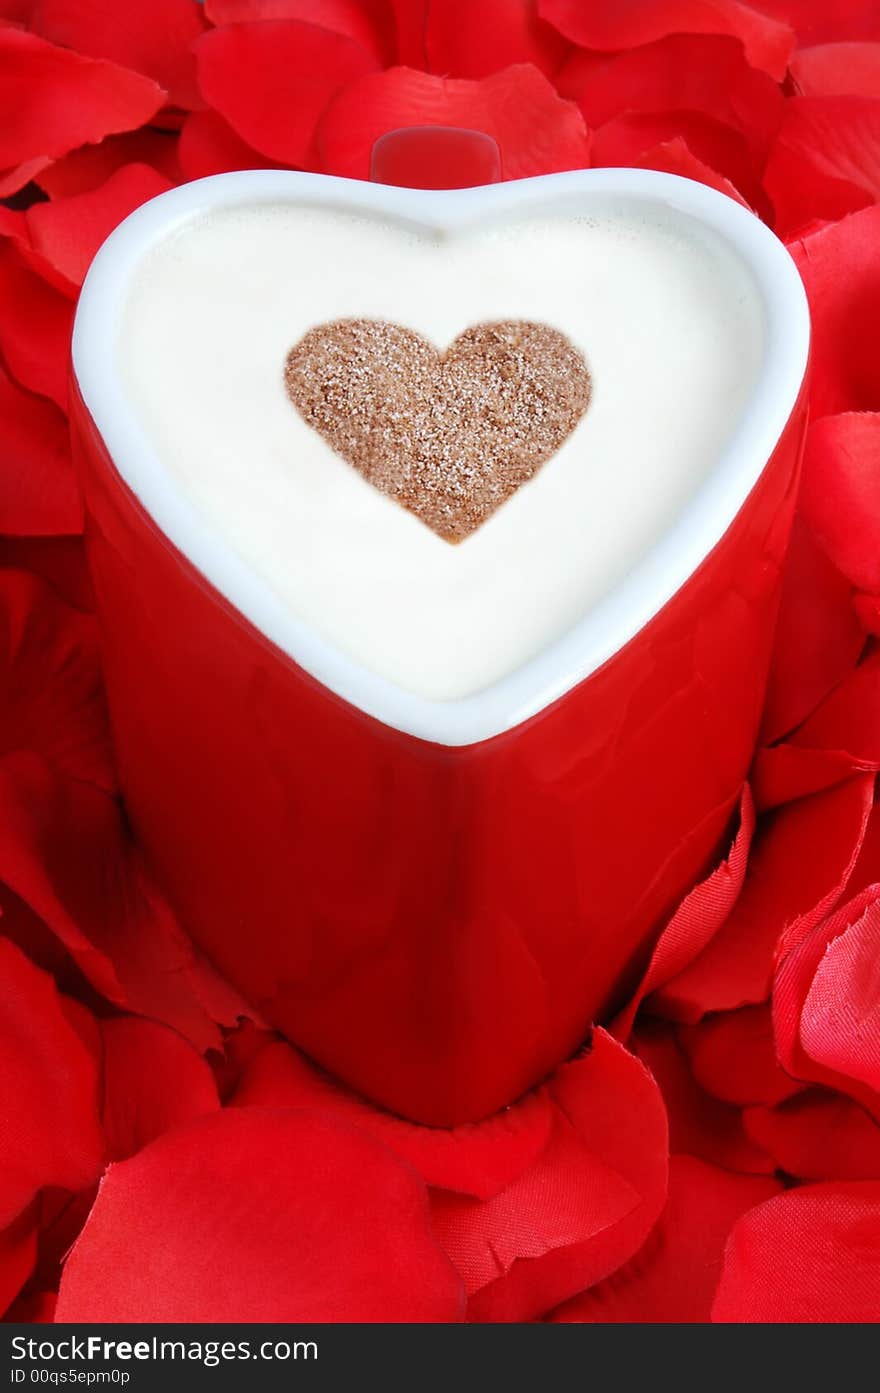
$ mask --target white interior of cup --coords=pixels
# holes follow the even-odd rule
[[[643,170],[594,169],[455,191],[421,191],[285,171],[245,171],[203,179],[165,193],[137,210],[114,231],[93,261],[80,298],[73,334],[73,367],[82,396],[120,475],[165,535],[252,624],[327,688],[383,723],[428,741],[459,747],[492,737],[523,722],[587,677],[640,631],[686,581],[727,530],[768,462],[797,398],[807,365],[810,327],[805,291],[791,257],[771,231],[741,205],[704,185],[672,175]],[[751,271],[763,307],[766,335],[763,370],[736,428],[713,470],[665,535],[606,597],[562,636],[516,670],[476,694],[445,702],[424,699],[373,673],[301,622],[270,588],[205,521],[154,450],[123,391],[114,350],[130,277],[149,248],[179,225],[212,209],[257,203],[290,202],[379,215],[443,234],[535,210],[582,215],[611,200],[642,200],[683,213],[723,236]]]

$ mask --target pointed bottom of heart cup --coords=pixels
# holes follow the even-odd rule
[[[571,684],[557,671],[538,702],[488,703],[450,703],[439,725],[411,730],[412,705],[352,700],[309,671],[310,654],[286,652],[271,624],[255,624],[254,594],[207,570],[211,558],[173,536],[127,477],[131,440],[102,400],[86,362],[93,322],[79,325],[72,418],[76,457],[86,501],[90,560],[105,641],[107,683],[125,799],[133,824],[186,929],[264,1016],[333,1073],[392,1110],[427,1124],[447,1125],[486,1116],[537,1082],[585,1038],[590,1024],[618,1006],[642,970],[658,926],[725,842],[756,737],[804,426],[803,357],[764,458],[751,458],[753,476],[725,519],[684,580],[631,634],[620,621],[615,646]],[[691,197],[671,179],[663,196]],[[588,192],[597,182],[583,175],[573,183]],[[771,331],[783,309],[769,301]]]

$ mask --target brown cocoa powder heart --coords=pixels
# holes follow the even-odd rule
[[[284,377],[289,398],[307,423],[376,488],[393,498],[448,542],[460,542],[484,522],[560,448],[589,406],[592,379],[583,356],[562,333],[544,324],[524,321],[481,323],[465,330],[443,353],[420,334],[388,321],[353,318],[326,323],[309,330],[287,356]]]

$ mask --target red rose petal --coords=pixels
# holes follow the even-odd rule
[[[880,559],[876,539],[880,530],[880,480],[876,462],[880,455],[880,414],[845,413],[814,422],[809,430],[800,499],[801,512],[833,562],[857,587],[874,592],[880,591]]]
[[[46,157],[38,157],[24,162],[17,165],[0,169],[0,198],[7,198],[17,193],[38,176],[52,161]]]
[[[687,1058],[671,1028],[659,1022],[639,1024],[633,1042],[637,1053],[654,1076],[662,1094],[669,1120],[670,1152],[685,1152],[728,1170],[756,1174],[770,1174],[774,1168],[772,1159],[748,1137],[744,1129],[741,1110],[710,1095],[702,1089],[689,1068]]]
[[[581,0],[538,0],[539,13],[573,41],[587,49],[612,50],[630,49],[645,45],[671,34],[707,34],[730,35],[742,41],[749,63],[778,79],[784,76],[793,44],[793,34],[788,26],[736,0],[618,0],[612,5],[584,5]]]
[[[712,35],[678,34],[596,63],[594,55],[578,53],[568,62],[556,80],[561,93],[577,101],[589,126],[597,127],[627,113],[699,112],[741,132],[756,159],[765,155],[779,127],[783,97],[777,84],[746,62],[741,44],[735,39]]]
[[[590,1053],[557,1071],[545,1087],[557,1113],[557,1123],[545,1154],[517,1180],[485,1205],[437,1193],[434,1200],[434,1221],[445,1245],[460,1268],[470,1289],[469,1318],[482,1321],[520,1321],[537,1316],[619,1268],[640,1247],[662,1209],[666,1194],[668,1157],[666,1117],[656,1085],[641,1063],[602,1030],[594,1031]],[[602,1211],[609,1222],[602,1227]]]
[[[703,183],[715,189],[750,209],[750,205],[729,180],[694,156],[683,139],[675,137],[639,154],[634,166],[674,174]]]
[[[792,731],[854,667],[864,645],[864,636],[852,606],[852,585],[830,561],[803,520],[796,517],[785,567],[780,612],[776,630],[761,737],[768,743]]]
[[[129,164],[148,165],[173,185],[181,181],[181,170],[177,159],[178,139],[173,133],[152,128],[106,137],[100,144],[84,146],[55,161],[45,170],[38,174],[35,181],[52,199],[73,197],[97,189],[112,176]]]
[[[206,0],[205,13],[212,23],[218,26],[233,24],[283,19],[295,19],[341,34],[355,41],[381,66],[393,56],[388,51],[388,24],[382,24],[381,1],[378,5],[367,0]]]
[[[785,1068],[798,1078],[836,1088],[858,1101],[880,1119],[880,1062],[875,985],[877,949],[880,938],[880,908],[876,886],[870,886],[794,943],[778,968],[773,991],[773,1008],[778,1054]],[[839,987],[853,996],[837,1000],[835,994]]]
[[[793,27],[801,44],[818,44],[839,39],[857,39],[880,38],[880,17],[875,0],[836,0],[832,6],[825,0],[760,0],[760,7],[764,12]]]
[[[193,0],[150,0],[149,4],[110,6],[100,0],[34,0],[29,23],[33,31],[50,41],[95,59],[106,59],[152,78],[168,92],[171,101],[180,106],[191,106],[198,102],[191,45],[206,29],[202,7]]]
[[[874,652],[840,683],[791,737],[790,745],[810,751],[827,751],[845,754],[854,768],[880,768],[880,653]]]
[[[751,1208],[779,1192],[780,1184],[771,1178],[735,1175],[690,1156],[674,1154],[670,1160],[669,1195],[665,1211],[640,1252],[616,1274],[560,1308],[552,1317],[552,1321],[582,1323],[707,1323],[721,1270],[726,1240],[734,1223]]]
[[[784,807],[766,818],[754,842],[745,884],[733,911],[701,956],[651,999],[651,1007],[680,1022],[694,1023],[709,1011],[728,1010],[763,1002],[769,996],[776,948],[785,930],[802,933],[821,920],[839,899],[856,859],[871,806],[873,777],[863,776]]]
[[[33,247],[70,283],[72,289],[81,285],[90,262],[102,243],[119,222],[143,203],[171,187],[168,181],[150,166],[134,163],[121,168],[96,190],[73,196],[33,205],[26,214]]]
[[[862,890],[880,882],[880,805],[875,801],[866,829],[859,856],[847,886],[849,897],[853,898]]]
[[[141,126],[157,112],[166,97],[163,89],[149,79],[108,62],[95,60],[46,42],[34,35],[14,28],[0,28],[0,76],[3,96],[0,105],[0,168],[19,167],[20,177],[14,187],[20,187],[37,172],[32,162],[55,158],[83,144],[101,140],[105,135]]]
[[[318,126],[318,145],[324,170],[354,178],[368,178],[370,152],[376,139],[390,129],[413,124],[461,126],[486,132],[496,140],[501,151],[504,178],[510,179],[584,166],[589,163],[589,141],[582,117],[575,105],[560,98],[543,75],[530,64],[519,64],[478,81],[443,78],[401,67],[370,75],[350,84],[334,99]]]
[[[0,246],[0,350],[9,369],[24,388],[48,398],[64,412],[67,408],[69,359],[73,309],[68,300],[26,265],[14,246]]]
[[[729,1239],[717,1296],[712,1309],[715,1322],[788,1323],[875,1322],[880,1311],[880,1182],[851,1182],[802,1187],[774,1198],[752,1210],[737,1223]]]
[[[53,1323],[56,1299],[56,1292],[39,1292],[32,1295],[29,1293],[16,1302],[7,1314],[7,1320],[26,1323]]]
[[[8,1308],[18,1295],[33,1270],[37,1252],[37,1236],[35,1206],[31,1206],[0,1233],[0,1316],[8,1315]]]
[[[179,141],[179,162],[184,179],[190,180],[234,170],[264,168],[274,163],[241,139],[223,117],[211,110],[190,113],[182,126]]]
[[[853,606],[858,617],[859,621],[866,633],[876,636],[880,635],[880,596],[858,594],[853,597]]]
[[[835,219],[866,205],[865,201],[880,201],[880,100],[849,96],[794,97],[785,102],[781,129],[769,157],[763,181],[776,211],[775,228],[781,237],[791,237],[815,219]]]
[[[4,983],[4,1009],[0,1023],[0,1065],[4,1103],[0,1118],[0,1148],[4,1159],[0,1199],[0,1228],[11,1222],[44,1186],[52,1185],[75,1191],[89,1184],[101,1172],[104,1156],[98,1113],[98,1067],[93,1055],[70,1024],[51,977],[32,965],[16,945],[0,938],[0,962]]]
[[[361,46],[345,36],[294,20],[228,26],[208,33],[196,45],[199,82],[205,98],[247,143],[276,160],[293,165],[310,164],[316,123],[336,90],[375,68],[375,59]]]
[[[0,368],[0,450],[4,463],[4,480],[0,511],[0,531],[19,536],[76,534],[82,530],[81,504],[71,465],[66,423],[61,413],[50,403],[19,388]]]
[[[847,95],[875,98],[880,91],[880,44],[852,42],[836,42],[797,50],[790,61],[790,72],[799,94],[812,96]]]
[[[2,731],[0,749],[1,754],[23,750],[38,752],[60,773],[110,791],[115,785],[100,665],[99,639],[94,618],[71,609],[44,583],[25,571],[0,571],[0,670],[2,674]]]
[[[86,567],[82,537],[30,537],[20,538],[0,536],[0,567],[26,571],[47,582],[54,593],[71,606],[82,611],[90,611],[93,607],[90,579]]]
[[[818,965],[802,1008],[800,1027],[800,1042],[805,1052],[824,1068],[862,1083],[877,1093],[880,1103],[880,907],[879,903],[871,907],[845,932],[831,942]]]
[[[248,1108],[217,1112],[161,1137],[134,1157],[109,1169],[90,1217],[65,1266],[57,1310],[58,1321],[454,1321],[461,1313],[461,1284],[431,1233],[425,1186],[392,1153],[358,1130],[304,1111]]]
[[[232,1100],[236,1106],[290,1106],[327,1112],[372,1134],[413,1166],[430,1186],[484,1199],[505,1188],[533,1162],[546,1145],[554,1113],[544,1093],[529,1094],[513,1107],[479,1124],[470,1124],[447,1130],[421,1127],[378,1109],[332,1080],[287,1044],[277,1040],[258,1052],[245,1070]]]
[[[395,51],[397,62],[408,67],[427,67],[426,36],[430,0],[390,0],[390,7],[394,19]]]
[[[838,1094],[820,1089],[812,1089],[776,1107],[757,1107],[746,1110],[744,1121],[749,1135],[773,1156],[778,1168],[802,1180],[859,1180],[880,1178],[880,1125],[853,1101]]]
[[[215,1052],[210,1057],[221,1100],[224,1105],[231,1100],[257,1055],[270,1044],[279,1043],[279,1038],[273,1031],[260,1027],[248,1016],[235,1023],[225,1036],[222,1055]]]
[[[103,1047],[103,1096],[102,1123],[106,1137],[108,1159],[115,1161],[128,1158],[164,1132],[215,1110],[220,1106],[213,1074],[203,1057],[183,1038],[162,1024],[124,1015],[100,1022]]]
[[[672,111],[657,113],[633,113],[614,118],[593,132],[592,163],[609,167],[643,165],[647,150],[680,139],[701,162],[717,172],[740,190],[752,207],[762,207],[766,202],[752,155],[745,139],[738,131],[700,112]]]
[[[201,995],[201,973],[190,946],[167,905],[147,875],[131,843],[117,803],[101,790],[75,779],[62,778],[35,754],[19,752],[0,761],[0,823],[6,831],[0,842],[0,878],[56,936],[93,987],[114,1004],[171,1025],[202,1050],[219,1044],[219,1033]]]
[[[430,1185],[435,1229],[463,1276],[470,1298],[471,1319],[530,1319],[624,1261],[642,1241],[663,1202],[666,1167],[666,1125],[657,1090],[640,1063],[601,1031],[596,1031],[591,1053],[564,1068],[546,1085],[487,1121],[446,1130],[413,1125],[375,1108],[334,1083],[282,1042],[262,1046],[246,1066],[233,1101],[239,1105],[294,1104],[330,1113],[369,1132],[416,1168]]]
[[[611,1031],[619,1038],[625,1039],[632,1027],[639,1005],[648,994],[658,990],[678,974],[703,950],[732,910],[742,888],[754,829],[754,808],[749,788],[745,785],[742,797],[739,827],[729,855],[711,874],[687,895],[659,937],[644,975],[632,999],[615,1021]]]
[[[880,315],[880,261],[876,251],[880,236],[880,207],[870,207],[793,243],[790,249],[807,287],[813,323],[811,401],[814,418],[848,411],[880,410],[880,343],[875,331]]]
[[[687,1055],[691,1071],[701,1087],[718,1099],[739,1106],[751,1104],[775,1104],[801,1091],[802,1085],[790,1078],[777,1062],[772,1016],[768,1004],[705,1017],[697,1026],[679,1028],[678,1039]]]
[[[514,64],[530,62],[551,78],[559,68],[570,47],[557,31],[538,16],[534,0],[433,0],[427,10],[426,49],[429,69],[443,76],[478,79]]]

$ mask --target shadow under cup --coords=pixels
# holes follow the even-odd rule
[[[515,1100],[579,1047],[591,1027],[622,1005],[643,971],[659,926],[710,865],[732,827],[761,714],[806,419],[804,386],[768,462],[722,538],[663,608],[601,667],[520,725],[469,745],[437,744],[386,725],[329,690],[265,637],[169,541],[122,479],[74,378],[71,407],[75,455],[85,499],[89,556],[104,641],[106,679],[121,781],[132,823],[186,930],[263,1016],[329,1071],[376,1102],[417,1121],[443,1126],[478,1119]]]

